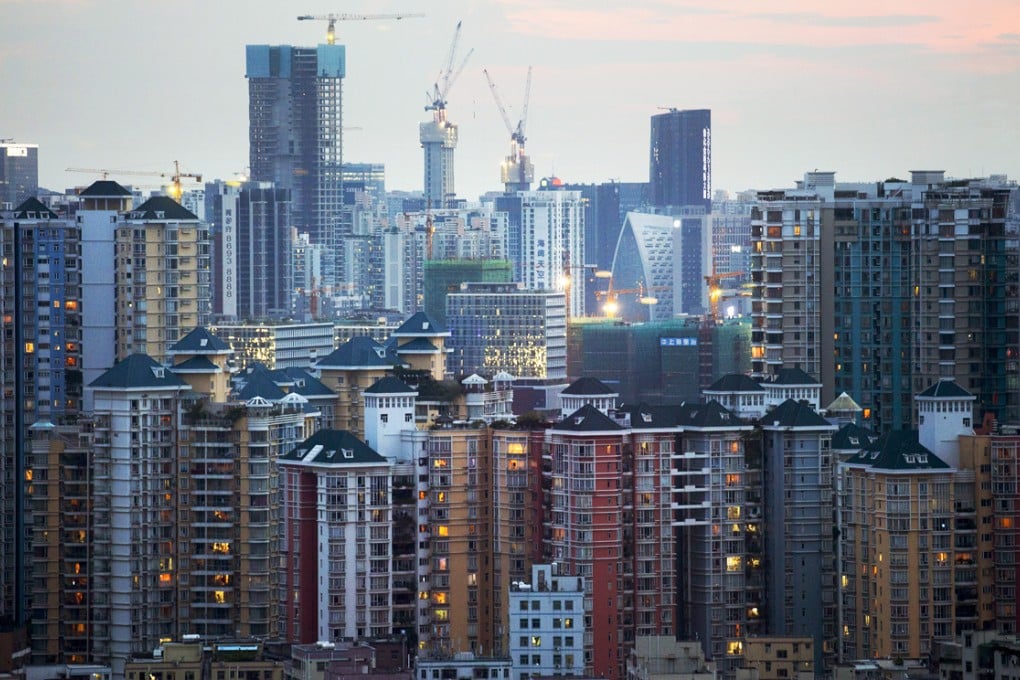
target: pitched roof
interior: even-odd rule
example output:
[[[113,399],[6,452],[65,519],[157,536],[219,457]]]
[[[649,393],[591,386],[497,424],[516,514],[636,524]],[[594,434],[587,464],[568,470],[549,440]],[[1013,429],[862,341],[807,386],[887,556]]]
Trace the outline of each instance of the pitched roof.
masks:
[[[561,394],[585,396],[610,395],[617,394],[617,392],[609,388],[601,381],[595,378],[589,377],[584,377],[575,381],[561,392]]]
[[[586,404],[573,413],[552,426],[552,430],[582,432],[623,430],[624,428],[590,404]]]
[[[713,399],[705,403],[682,404],[677,413],[677,421],[679,425],[704,428],[711,427],[740,427],[746,425],[730,411]]]
[[[831,449],[848,451],[853,450],[859,450],[867,447],[877,440],[877,435],[870,430],[854,423],[847,423],[834,433],[831,440]]]
[[[944,377],[916,396],[924,398],[954,398],[958,399],[965,398],[973,398],[973,395],[956,383],[954,379]]]
[[[211,333],[207,328],[198,326],[181,338],[168,349],[171,354],[227,354],[233,351],[230,345]]]
[[[393,361],[387,357],[386,348],[372,338],[365,336],[359,336],[351,339],[317,362],[315,366],[318,369],[386,368],[393,366]]]
[[[261,397],[269,401],[279,401],[286,395],[275,382],[267,369],[261,365],[254,368],[245,378],[244,387],[238,392],[237,396],[240,400],[247,401],[255,397]]]
[[[205,356],[195,356],[181,363],[173,365],[170,369],[177,373],[207,373],[218,372],[220,369]]]
[[[744,374],[729,374],[721,377],[705,390],[709,392],[762,392],[764,389],[761,384]]]
[[[848,459],[849,463],[867,464],[874,468],[890,470],[930,470],[947,469],[951,467],[919,442],[917,430],[893,430],[874,442],[866,449]]]
[[[770,385],[791,386],[800,386],[809,385],[813,386],[820,385],[819,381],[813,378],[802,369],[795,367],[789,368],[785,367],[777,370],[767,381]]]
[[[153,196],[142,204],[128,212],[127,219],[132,220],[180,220],[197,221],[198,217],[168,196]]]
[[[396,347],[397,354],[404,353],[426,353],[430,354],[438,352],[438,348],[425,338],[417,338]]]
[[[626,405],[616,411],[620,413],[625,413],[629,416],[630,426],[634,429],[650,429],[671,428],[676,425],[675,415],[672,409],[649,405],[643,401],[635,405]]]
[[[398,378],[391,376],[387,376],[378,380],[371,386],[363,391],[367,394],[417,394],[417,392]]]
[[[14,209],[14,215],[15,219],[57,219],[58,215],[48,208],[35,197],[29,197]]]
[[[93,381],[89,386],[94,387],[127,389],[132,388],[172,388],[189,387],[181,378],[146,354],[135,353],[117,363]]]
[[[278,458],[279,462],[325,465],[378,464],[386,464],[387,460],[347,430],[326,430],[319,431],[290,451]]]
[[[442,324],[438,323],[424,312],[417,312],[408,319],[395,330],[391,333],[391,337],[425,336],[432,337],[443,337],[452,335]]]
[[[279,384],[287,384],[290,392],[302,395],[307,398],[324,397],[335,397],[335,392],[329,388],[318,379],[302,368],[294,367],[283,368],[272,372],[273,379]]]
[[[110,180],[97,180],[88,187],[82,190],[78,195],[84,197],[121,197],[132,196],[131,192],[117,182]]]
[[[819,415],[810,405],[790,399],[788,399],[764,415],[762,419],[763,428],[783,427],[812,428],[819,427],[835,429],[837,428]]]

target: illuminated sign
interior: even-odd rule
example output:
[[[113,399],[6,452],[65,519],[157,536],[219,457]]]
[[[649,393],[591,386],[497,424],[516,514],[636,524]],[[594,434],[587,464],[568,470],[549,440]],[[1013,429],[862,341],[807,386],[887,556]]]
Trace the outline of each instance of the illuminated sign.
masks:
[[[696,346],[698,343],[697,338],[686,338],[660,337],[660,346],[665,347]]]

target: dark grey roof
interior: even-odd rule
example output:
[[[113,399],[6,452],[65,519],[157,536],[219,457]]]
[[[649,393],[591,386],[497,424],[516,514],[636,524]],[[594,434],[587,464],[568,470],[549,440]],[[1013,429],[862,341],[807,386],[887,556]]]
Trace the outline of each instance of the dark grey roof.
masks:
[[[675,413],[671,409],[652,405],[642,402],[635,405],[626,405],[617,409],[617,413],[626,413],[629,417],[631,427],[635,429],[648,429],[671,428],[676,425]]]
[[[584,396],[592,396],[617,394],[617,392],[609,388],[601,381],[595,378],[589,377],[583,377],[575,381],[561,392],[561,394]]]
[[[207,328],[199,326],[195,328],[180,339],[169,348],[170,354],[221,354],[233,352],[231,346],[211,333]]]
[[[186,383],[179,377],[147,355],[135,353],[118,362],[111,368],[94,380],[89,386],[93,387],[116,388],[162,388],[187,387]]]
[[[350,432],[345,430],[321,430],[278,459],[280,463],[297,462],[325,465],[343,465],[372,463],[384,464],[388,461]]]
[[[34,197],[29,197],[14,209],[14,215],[15,219],[57,219],[59,216]]]
[[[380,368],[387,368],[393,366],[393,361],[387,357],[386,347],[366,335],[352,338],[352,339],[321,359],[316,364],[316,368],[321,369]]]
[[[433,353],[438,352],[438,348],[425,338],[417,338],[401,345],[397,346],[396,351],[398,354],[402,352],[421,353]]]
[[[936,455],[919,443],[917,430],[893,430],[874,442],[866,449],[848,459],[848,463],[866,464],[874,468],[889,470],[905,470],[946,469],[950,467]]]
[[[797,427],[804,428],[823,427],[835,429],[835,427],[816,412],[810,405],[792,399],[788,399],[766,414],[762,419],[762,425],[767,429],[774,427]]]
[[[303,369],[295,367],[284,368],[272,372],[273,379],[279,384],[284,384],[288,385],[289,392],[297,393],[307,398],[324,397],[335,397],[336,393],[315,377]]]
[[[441,324],[438,323],[424,312],[418,312],[412,316],[391,333],[391,337],[423,336],[432,337],[449,336],[450,332]]]
[[[682,426],[707,428],[712,427],[741,427],[746,425],[730,411],[713,399],[705,403],[684,404],[677,409],[677,423]]]
[[[764,392],[762,385],[745,374],[729,374],[720,378],[711,385],[706,391],[715,392]]]
[[[178,372],[218,372],[220,369],[205,356],[195,356],[181,363],[173,365],[171,370]]]
[[[166,196],[153,196],[142,204],[127,213],[127,220],[175,220],[197,221],[198,217],[185,208],[181,204]]]
[[[973,395],[963,388],[958,385],[953,379],[941,379],[919,394],[918,397],[935,398],[956,398],[956,399],[973,397]]]
[[[236,394],[240,400],[247,401],[255,397],[261,397],[269,401],[278,401],[286,395],[275,382],[267,369],[263,366],[259,366],[246,375],[244,387]]]
[[[847,423],[842,427],[832,436],[831,447],[833,449],[848,451],[853,450],[858,450],[869,446],[877,439],[877,435],[870,430],[855,423]]]
[[[773,385],[788,386],[820,385],[819,381],[812,377],[803,370],[797,367],[789,368],[784,367],[779,369],[771,376],[767,380],[768,383]]]
[[[416,391],[408,386],[398,378],[391,376],[387,376],[377,381],[363,392],[367,394],[416,394]]]
[[[127,197],[133,194],[117,182],[110,180],[99,180],[94,182],[88,187],[81,191],[78,195],[84,197]]]
[[[590,404],[586,404],[573,413],[552,426],[553,430],[582,432],[623,430],[624,428]]]

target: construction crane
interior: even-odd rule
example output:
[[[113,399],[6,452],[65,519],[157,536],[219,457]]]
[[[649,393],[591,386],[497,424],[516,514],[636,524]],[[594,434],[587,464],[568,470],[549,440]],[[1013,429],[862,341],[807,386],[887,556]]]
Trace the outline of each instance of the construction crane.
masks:
[[[511,137],[511,148],[510,153],[503,163],[501,169],[501,180],[506,187],[507,194],[522,190],[529,190],[534,177],[534,168],[525,152],[526,137],[525,132],[530,96],[532,69],[529,65],[526,81],[524,96],[520,117],[515,126],[511,121],[510,117],[495,84],[487,70],[482,69],[496,104]]]
[[[122,170],[70,167],[65,169],[66,172],[77,172],[101,175],[104,180],[112,175],[119,176],[140,176],[166,178],[170,178],[170,186],[167,191],[170,197],[179,202],[183,194],[181,179],[190,178],[198,182],[202,182],[202,175],[198,174],[181,172],[179,161],[175,160],[173,173],[153,171]]]
[[[734,271],[708,275],[704,276],[708,292],[710,308],[710,320],[714,322],[718,317],[718,308],[719,302],[723,295],[724,290],[719,284],[723,280],[742,277],[746,274],[741,271]]]
[[[425,110],[434,112],[434,118],[437,123],[444,122],[446,118],[446,108],[449,92],[464,69],[468,60],[473,53],[473,48],[469,50],[456,67],[455,60],[461,30],[462,22],[458,21],[445,64],[439,74],[431,92],[427,94],[428,100]]]
[[[296,17],[300,21],[311,20],[328,22],[327,35],[327,44],[331,45],[335,44],[335,25],[337,21],[389,20],[399,20],[407,18],[421,18],[426,15],[419,13],[378,14],[330,13],[325,15],[303,15]]]

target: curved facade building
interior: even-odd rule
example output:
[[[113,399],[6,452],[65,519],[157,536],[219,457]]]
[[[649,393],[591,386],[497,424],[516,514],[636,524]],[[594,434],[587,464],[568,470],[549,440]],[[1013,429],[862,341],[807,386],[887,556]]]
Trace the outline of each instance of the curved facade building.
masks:
[[[663,320],[672,317],[674,310],[673,294],[675,237],[674,220],[671,216],[629,212],[626,216],[618,240],[612,266],[612,284],[620,318],[629,321]],[[653,304],[641,303],[641,297],[653,297],[658,301]]]

